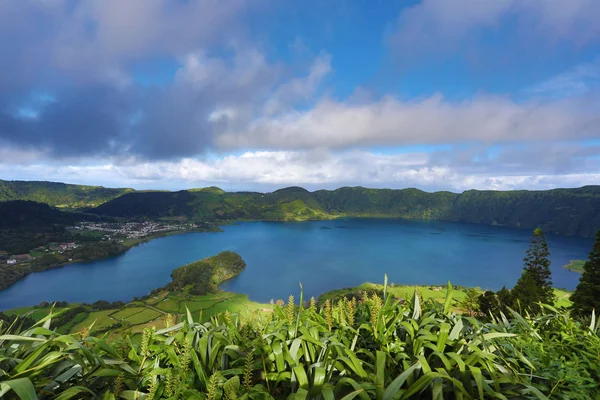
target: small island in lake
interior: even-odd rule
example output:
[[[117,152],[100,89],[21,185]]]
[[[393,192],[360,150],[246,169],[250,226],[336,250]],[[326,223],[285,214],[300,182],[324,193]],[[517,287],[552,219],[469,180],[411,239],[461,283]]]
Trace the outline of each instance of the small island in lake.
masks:
[[[569,264],[564,265],[563,268],[564,268],[571,271],[579,273],[583,273],[584,269],[584,266],[586,262],[585,260],[570,260]]]

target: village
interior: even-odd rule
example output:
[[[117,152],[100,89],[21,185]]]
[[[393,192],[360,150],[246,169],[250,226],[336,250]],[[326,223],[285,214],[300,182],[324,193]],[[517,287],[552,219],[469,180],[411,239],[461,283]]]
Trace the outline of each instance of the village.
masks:
[[[34,250],[27,254],[15,254],[11,255],[4,252],[0,252],[0,263],[10,266],[23,263],[30,262],[45,254],[58,254],[69,253],[83,245],[88,246],[93,246],[96,242],[117,241],[121,243],[128,240],[142,239],[149,236],[162,234],[170,232],[193,230],[199,227],[195,224],[181,224],[150,222],[97,223],[87,222],[83,222],[78,225],[67,227],[67,230],[75,234],[83,235],[91,239],[80,243],[75,241],[62,243],[49,243]]]
[[[135,222],[113,223],[102,223],[82,222],[79,225],[67,228],[68,230],[86,232],[100,232],[104,233],[104,240],[110,240],[115,238],[124,239],[134,239],[143,238],[150,235],[167,232],[193,229],[197,227],[195,224],[169,224],[154,222]]]

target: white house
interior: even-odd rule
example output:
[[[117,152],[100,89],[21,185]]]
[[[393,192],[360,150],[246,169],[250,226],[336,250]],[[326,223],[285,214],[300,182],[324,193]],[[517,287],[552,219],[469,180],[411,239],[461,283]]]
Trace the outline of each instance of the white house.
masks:
[[[18,263],[17,262],[17,260],[15,259],[8,259],[7,262],[7,264],[11,264],[10,265]]]

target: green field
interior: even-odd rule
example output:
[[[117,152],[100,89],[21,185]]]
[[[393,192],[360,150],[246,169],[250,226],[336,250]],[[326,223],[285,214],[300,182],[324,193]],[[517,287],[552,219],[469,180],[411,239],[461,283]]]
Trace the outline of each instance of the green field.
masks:
[[[148,322],[154,320],[163,315],[163,313],[147,308],[138,313],[135,314],[126,319],[127,322],[133,325],[143,324]]]
[[[184,318],[188,309],[197,320],[208,321],[212,317],[224,312],[245,317],[259,313],[263,314],[272,312],[273,305],[254,302],[249,300],[247,295],[220,291],[210,294],[198,296],[189,295],[183,292],[163,291],[158,296],[142,301],[133,302],[119,308],[97,311],[93,311],[85,306],[86,311],[80,313],[65,324],[57,328],[62,332],[77,332],[83,329],[92,327],[92,332],[103,332],[110,328],[111,335],[117,335],[126,330],[134,332],[140,332],[145,328],[163,329],[165,317],[170,313],[176,321]],[[411,286],[389,285],[387,289],[390,294],[399,299],[412,299],[416,290],[423,300],[432,299],[442,303],[446,298],[447,286]],[[326,299],[338,299],[342,296],[352,294],[359,294],[363,291],[368,290],[384,291],[382,284],[365,283],[357,287],[335,290],[327,293],[319,298],[319,303],[323,304]],[[50,313],[50,308],[40,308],[33,306],[10,310],[4,313],[11,316],[27,314],[36,321],[42,318]],[[572,304],[569,300],[571,292],[555,288],[556,300],[556,307],[568,307]],[[454,300],[454,311],[461,312],[460,304],[466,295],[466,289],[459,287],[453,287],[452,296]]]
[[[75,325],[71,328],[71,332],[75,332],[79,331],[83,329],[92,327],[91,331],[100,331],[110,327],[117,324],[116,320],[110,317],[110,314],[116,310],[103,310],[101,311],[96,311],[89,314],[86,319],[79,323]]]
[[[145,308],[143,307],[126,307],[115,313],[111,314],[111,315],[114,319],[123,320],[124,320],[132,316],[145,310]]]

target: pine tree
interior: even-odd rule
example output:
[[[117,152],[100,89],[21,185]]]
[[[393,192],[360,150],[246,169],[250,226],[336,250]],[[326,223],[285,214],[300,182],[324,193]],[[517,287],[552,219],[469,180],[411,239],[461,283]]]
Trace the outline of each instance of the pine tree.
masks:
[[[549,252],[544,233],[540,228],[535,229],[528,248],[524,262],[524,266],[522,274],[511,293],[514,300],[521,308],[526,309],[532,308],[539,302],[546,304],[554,304],[554,294],[552,286],[549,255]]]
[[[592,310],[595,309],[597,314],[600,310],[600,231],[597,231],[596,240],[589,256],[589,260],[584,264],[584,270],[579,283],[574,293],[571,297],[573,304],[573,310],[580,315],[591,315]]]

